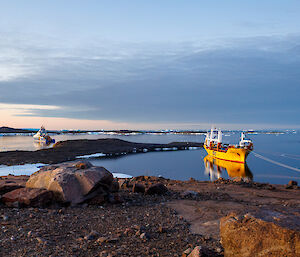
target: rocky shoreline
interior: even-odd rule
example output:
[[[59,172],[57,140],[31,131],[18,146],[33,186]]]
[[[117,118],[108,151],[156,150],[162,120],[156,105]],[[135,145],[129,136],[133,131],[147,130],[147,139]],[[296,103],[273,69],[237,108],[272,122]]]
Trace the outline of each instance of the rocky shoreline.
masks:
[[[180,181],[156,177],[141,176],[129,179],[106,179],[91,188],[92,193],[97,188],[98,194],[75,205],[54,201],[43,204],[45,199],[26,202],[25,195],[7,204],[8,194],[17,190],[34,190],[25,188],[29,176],[5,176],[0,179],[1,202],[0,207],[0,244],[2,256],[225,256],[259,256],[263,251],[265,256],[299,256],[300,252],[300,189],[295,181],[286,186],[247,182],[240,179],[232,180],[219,179],[213,183],[194,180]],[[78,162],[74,167],[80,172],[92,168]],[[59,164],[53,166],[52,171],[62,167]],[[106,188],[105,193],[98,188]]]
[[[175,142],[167,144],[134,143],[118,139],[105,139],[91,140],[83,139],[81,140],[75,140],[61,141],[56,143],[53,148],[44,149],[35,151],[14,151],[0,152],[0,165],[20,165],[28,163],[39,163],[52,164],[75,160],[77,156],[88,155],[97,153],[101,153],[107,156],[103,158],[121,156],[127,154],[133,154],[157,151],[174,150],[187,150],[194,147],[203,147],[203,143],[189,142]]]

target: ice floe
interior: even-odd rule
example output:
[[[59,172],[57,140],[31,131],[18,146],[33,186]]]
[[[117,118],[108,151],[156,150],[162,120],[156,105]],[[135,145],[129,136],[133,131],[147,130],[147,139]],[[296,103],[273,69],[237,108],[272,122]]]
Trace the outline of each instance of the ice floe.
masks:
[[[39,170],[42,167],[46,165],[47,164],[39,163],[35,163],[37,164],[32,164],[16,165],[12,166],[0,165],[0,176],[5,176],[9,174],[16,175],[30,175],[35,172]]]
[[[114,178],[132,178],[132,176],[127,174],[119,173],[112,173]]]
[[[172,151],[173,150],[174,151],[179,149],[176,147],[172,147],[170,148],[162,148],[163,151]]]
[[[77,156],[76,158],[80,159],[91,158],[103,157],[107,155],[103,153],[96,153],[94,154],[87,155]]]

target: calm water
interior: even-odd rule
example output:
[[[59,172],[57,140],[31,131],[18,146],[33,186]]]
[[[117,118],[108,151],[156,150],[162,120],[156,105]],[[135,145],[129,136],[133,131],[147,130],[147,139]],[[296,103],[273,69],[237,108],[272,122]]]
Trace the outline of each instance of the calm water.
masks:
[[[173,151],[144,153],[125,156],[119,158],[109,159],[89,159],[94,165],[103,166],[112,172],[117,173],[125,173],[133,176],[142,175],[150,175],[161,176],[174,179],[185,180],[191,177],[200,180],[211,180],[221,177],[227,178],[234,177],[243,176],[258,182],[266,182],[278,184],[286,184],[290,180],[296,180],[300,184],[300,132],[296,133],[274,134],[250,134],[249,136],[254,142],[255,150],[248,157],[246,166],[232,163],[205,158],[206,154],[205,150]],[[135,142],[167,143],[177,141],[184,141],[203,142],[205,135],[174,135],[170,134],[156,135],[136,135],[126,136],[106,135],[61,135],[53,136],[56,141],[78,139],[84,138],[91,139],[113,137]],[[41,146],[33,143],[32,137],[28,136],[4,136],[0,138],[0,147],[1,151],[15,150],[33,150],[40,149]],[[4,175],[9,173],[20,174],[29,174],[37,169],[36,166],[5,167],[5,166],[0,167],[0,175]],[[239,139],[239,133],[227,133],[223,138],[224,143],[237,143]]]

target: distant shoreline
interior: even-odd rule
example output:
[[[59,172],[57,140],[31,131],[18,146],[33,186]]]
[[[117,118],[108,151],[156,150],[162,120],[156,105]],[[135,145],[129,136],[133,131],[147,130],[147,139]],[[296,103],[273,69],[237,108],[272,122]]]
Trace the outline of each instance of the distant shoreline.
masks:
[[[208,130],[48,130],[48,133],[53,134],[110,134],[123,135],[152,134],[183,134],[190,135],[197,134],[206,134]],[[223,130],[223,132],[238,132],[243,131],[250,134],[281,134],[287,131],[291,132],[292,131],[298,131],[294,129],[286,130],[280,130]],[[0,127],[0,134],[31,134],[36,133],[39,129],[21,129],[6,127]]]

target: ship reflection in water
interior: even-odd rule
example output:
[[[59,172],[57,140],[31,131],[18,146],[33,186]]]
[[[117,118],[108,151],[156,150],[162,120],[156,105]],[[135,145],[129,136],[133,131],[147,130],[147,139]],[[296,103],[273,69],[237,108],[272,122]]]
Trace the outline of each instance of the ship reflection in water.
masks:
[[[51,142],[33,141],[35,142],[33,142],[35,150],[39,150],[48,148],[54,144]]]
[[[246,163],[240,163],[223,160],[217,159],[209,155],[207,155],[204,159],[205,173],[209,176],[211,181],[213,181],[221,177],[224,177],[224,173],[227,172],[228,176],[231,178],[242,178],[246,181],[252,181],[253,177],[253,175]]]

